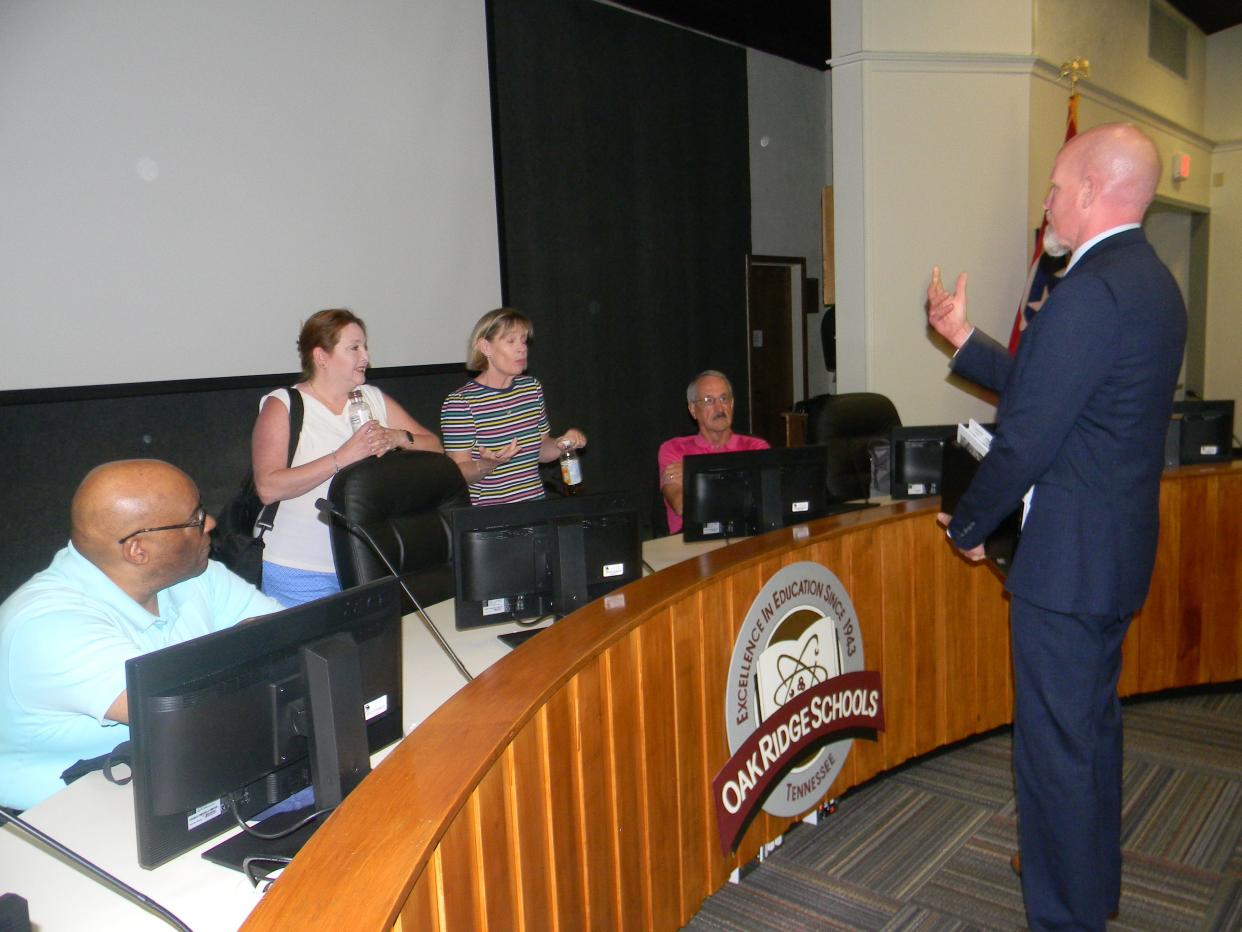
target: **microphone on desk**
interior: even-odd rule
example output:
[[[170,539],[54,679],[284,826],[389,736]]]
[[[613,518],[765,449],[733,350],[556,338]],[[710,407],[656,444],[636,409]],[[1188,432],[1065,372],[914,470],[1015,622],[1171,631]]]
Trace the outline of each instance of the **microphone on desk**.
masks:
[[[451,661],[467,682],[471,682],[473,678],[446,640],[429,618],[420,603],[386,555],[366,529],[338,509],[326,499],[318,498],[314,504],[317,510],[338,520],[351,532],[362,538],[367,545],[394,577],[402,590],[414,606],[419,617],[440,648]]]

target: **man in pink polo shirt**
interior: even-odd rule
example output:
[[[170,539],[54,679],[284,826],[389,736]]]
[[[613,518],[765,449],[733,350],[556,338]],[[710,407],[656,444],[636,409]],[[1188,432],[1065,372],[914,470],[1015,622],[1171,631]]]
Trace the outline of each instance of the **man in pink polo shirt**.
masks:
[[[693,435],[669,439],[660,446],[658,453],[661,491],[664,497],[670,535],[682,530],[683,494],[683,458],[688,455],[768,449],[769,444],[760,438],[732,432],[734,401],[731,383],[723,373],[715,370],[706,370],[698,375],[687,387],[688,412],[699,426],[699,432]]]

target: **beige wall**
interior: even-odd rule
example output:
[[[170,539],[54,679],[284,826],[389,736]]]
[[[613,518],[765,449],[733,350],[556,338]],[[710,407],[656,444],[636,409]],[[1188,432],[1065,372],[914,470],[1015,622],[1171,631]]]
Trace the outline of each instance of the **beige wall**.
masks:
[[[1211,138],[1222,141],[1242,139],[1242,107],[1240,103],[1242,83],[1242,25],[1211,35],[1207,41],[1207,97],[1204,132]]]
[[[860,49],[935,53],[1026,54],[1031,50],[1032,0],[935,0],[931,2],[911,2],[907,0],[867,0],[863,3],[833,1],[833,57]],[[837,8],[843,5],[842,44],[838,45]]]
[[[1235,433],[1242,433],[1242,140],[1218,149],[1213,159],[1213,172],[1222,176],[1222,186],[1212,188],[1210,231],[1210,257],[1208,286],[1207,349],[1205,373],[1205,392],[1211,398],[1233,398],[1236,404]]]
[[[922,304],[931,264],[939,263],[949,281],[960,270],[970,271],[970,313],[976,324],[1005,340],[1016,309],[1053,157],[1063,140],[1068,87],[1056,77],[1061,62],[1083,55],[1091,60],[1092,77],[1081,84],[1080,129],[1119,119],[1139,124],[1153,137],[1167,165],[1174,152],[1191,155],[1191,178],[1175,184],[1166,169],[1157,195],[1162,205],[1182,214],[1181,222],[1162,217],[1157,236],[1178,239],[1194,215],[1211,210],[1210,290],[1188,281],[1194,269],[1183,242],[1166,244],[1188,290],[1207,305],[1206,387],[1213,394],[1236,392],[1242,311],[1234,297],[1242,293],[1242,134],[1242,39],[1230,32],[1208,40],[1192,25],[1186,81],[1147,59],[1147,0],[1099,0],[1090,4],[1054,0],[833,0],[832,91],[840,391],[875,390],[891,395],[906,423],[932,423],[991,414],[991,407],[947,383],[946,357],[925,329]],[[1237,146],[1223,148],[1205,133],[1236,132]]]
[[[867,387],[891,397],[907,423],[946,422],[972,417],[991,419],[991,406],[946,385],[948,359],[929,334],[923,320],[922,303],[932,266],[938,264],[948,281],[967,270],[973,318],[988,331],[1008,336],[1025,272],[1025,230],[1013,220],[1022,216],[1026,167],[1026,76],[958,69],[949,64],[939,71],[888,70],[879,63],[869,69],[868,102],[875,112],[867,126],[868,168],[865,181],[868,221],[864,237],[865,259]],[[945,118],[942,100],[968,100],[973,117],[995,130],[985,138],[969,139],[958,145],[933,145],[930,141],[958,131]],[[919,155],[920,171],[909,171],[901,154],[907,152],[911,140],[929,140]]]
[[[1083,55],[1090,60],[1092,84],[1121,98],[1136,99],[1155,114],[1195,132],[1201,132],[1204,118],[1206,38],[1203,33],[1166,5],[1174,17],[1188,24],[1187,77],[1183,78],[1147,57],[1148,0],[1034,0],[1034,54],[1056,65]]]
[[[1205,129],[1218,142],[1212,158],[1209,190],[1211,210],[1207,329],[1206,392],[1210,397],[1235,399],[1235,433],[1242,434],[1242,250],[1242,92],[1242,25],[1216,34],[1208,39],[1208,104],[1206,110]]]
[[[938,423],[992,415],[992,406],[948,384],[947,355],[927,331],[922,306],[932,264],[941,264],[947,277],[969,270],[972,314],[987,329],[1008,333],[1026,269],[1024,218],[1028,172],[1030,4],[1024,0],[956,0],[927,4],[878,0],[833,0],[833,138],[836,223],[838,390],[874,390],[891,396],[905,423]]]

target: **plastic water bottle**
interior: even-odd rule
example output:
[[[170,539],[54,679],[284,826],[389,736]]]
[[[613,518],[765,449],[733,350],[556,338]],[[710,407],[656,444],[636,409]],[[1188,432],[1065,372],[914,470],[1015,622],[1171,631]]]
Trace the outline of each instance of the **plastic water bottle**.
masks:
[[[581,463],[571,441],[562,441],[561,446],[560,465],[562,480],[568,492],[575,492],[582,481]]]
[[[355,432],[368,422],[374,420],[374,416],[360,388],[355,388],[349,392],[347,408],[348,416],[351,429]]]

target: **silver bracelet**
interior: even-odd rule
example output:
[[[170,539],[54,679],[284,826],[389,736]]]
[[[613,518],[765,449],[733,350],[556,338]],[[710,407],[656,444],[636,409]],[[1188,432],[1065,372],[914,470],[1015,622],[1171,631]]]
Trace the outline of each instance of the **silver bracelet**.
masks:
[[[334,475],[338,473],[340,468],[337,460],[336,453],[335,449],[331,454],[332,463],[333,467],[333,473]]]

